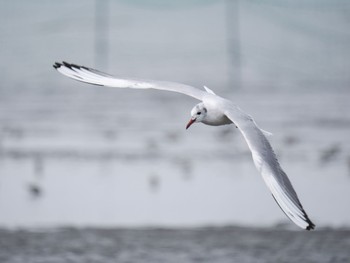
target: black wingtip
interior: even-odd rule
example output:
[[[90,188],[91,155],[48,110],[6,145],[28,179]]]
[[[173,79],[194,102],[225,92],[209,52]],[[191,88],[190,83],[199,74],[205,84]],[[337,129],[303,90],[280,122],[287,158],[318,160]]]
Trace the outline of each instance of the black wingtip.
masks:
[[[72,67],[72,65],[71,64],[64,61],[62,61],[62,64],[66,67],[71,69]]]
[[[306,230],[311,231],[309,230],[314,230],[315,228],[315,224],[313,224],[309,219],[308,222],[309,224],[306,228]]]
[[[300,203],[299,204],[302,210],[302,212],[305,218],[303,219],[307,224],[308,222],[308,226],[304,229],[309,231],[311,230],[314,230],[316,226],[315,225],[309,218],[305,211]],[[282,208],[273,194],[272,195],[272,196],[280,208],[291,221],[293,221],[291,217],[289,216],[288,215]]]
[[[54,66],[56,69],[62,66],[66,67],[72,70],[77,69],[86,68],[84,67],[76,64],[65,62],[67,61],[62,61],[62,63],[58,63],[56,62]]]
[[[56,69],[57,69],[61,67],[63,65],[61,63],[55,62],[56,63],[52,66]]]
[[[303,208],[302,207],[302,211],[305,217],[306,221],[308,224],[308,225],[305,229],[309,231],[312,230],[314,230],[316,226],[315,225],[310,219]]]

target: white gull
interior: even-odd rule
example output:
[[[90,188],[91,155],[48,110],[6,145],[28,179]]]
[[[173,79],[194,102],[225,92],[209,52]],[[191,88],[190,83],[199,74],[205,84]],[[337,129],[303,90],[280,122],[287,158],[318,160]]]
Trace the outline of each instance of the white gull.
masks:
[[[200,122],[209,125],[217,126],[234,123],[241,132],[246,141],[251,152],[254,163],[257,169],[261,174],[273,197],[282,210],[290,220],[303,229],[310,230],[315,228],[302,206],[296,193],[291,183],[286,174],[282,169],[270,144],[265,135],[269,135],[269,133],[259,128],[251,116],[242,111],[239,107],[232,102],[217,95],[211,90],[204,86],[205,91],[195,88],[191,86],[173,82],[117,78],[113,76],[94,69],[65,62],[59,63],[56,62],[53,66],[58,71],[64,75],[73,79],[90,84],[119,88],[154,89],[171,91],[185,94],[202,101],[191,110],[191,118],[186,127],[187,130],[193,123]]]

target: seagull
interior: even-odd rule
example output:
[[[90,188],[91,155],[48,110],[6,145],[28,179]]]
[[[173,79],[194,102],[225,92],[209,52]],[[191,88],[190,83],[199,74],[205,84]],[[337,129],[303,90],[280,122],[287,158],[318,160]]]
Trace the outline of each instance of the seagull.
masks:
[[[266,136],[271,135],[270,133],[260,129],[252,117],[240,109],[237,105],[230,101],[217,95],[210,89],[204,86],[204,91],[191,86],[174,82],[119,78],[91,68],[65,62],[60,63],[56,62],[53,66],[60,73],[70,78],[83,82],[100,86],[119,88],[148,89],[153,89],[177,92],[193,97],[201,102],[193,107],[191,111],[191,117],[186,127],[187,130],[192,124],[201,122],[207,125],[216,126],[229,124],[233,124],[239,129],[248,145],[251,152],[253,161],[257,169],[262,176],[274,199],[288,218],[298,226],[306,230],[311,230],[315,228],[315,224],[310,220],[303,207],[289,179],[286,174],[282,169],[272,148]]]

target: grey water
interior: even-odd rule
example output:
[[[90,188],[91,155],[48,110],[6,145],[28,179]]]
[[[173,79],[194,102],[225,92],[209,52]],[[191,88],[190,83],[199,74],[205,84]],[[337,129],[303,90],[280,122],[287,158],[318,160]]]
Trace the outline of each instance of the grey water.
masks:
[[[337,263],[350,261],[350,229],[323,229],[313,232],[292,231],[281,228],[270,229],[233,227],[213,228],[201,228],[166,229],[158,228],[122,229],[113,228],[109,229],[93,228],[64,228],[33,230],[0,230],[0,261],[4,263],[15,263],[19,262],[34,263],[38,262],[57,263],[83,262],[106,263],[125,263],[129,262],[156,263],[168,262],[173,263],[207,262],[228,263],[233,262],[250,263],[293,262]]]

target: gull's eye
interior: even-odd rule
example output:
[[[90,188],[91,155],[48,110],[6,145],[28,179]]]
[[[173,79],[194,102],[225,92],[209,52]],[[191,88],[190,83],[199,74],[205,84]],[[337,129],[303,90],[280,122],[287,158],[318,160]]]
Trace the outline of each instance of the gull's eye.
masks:
[[[197,112],[197,115],[201,115],[201,112]]]

